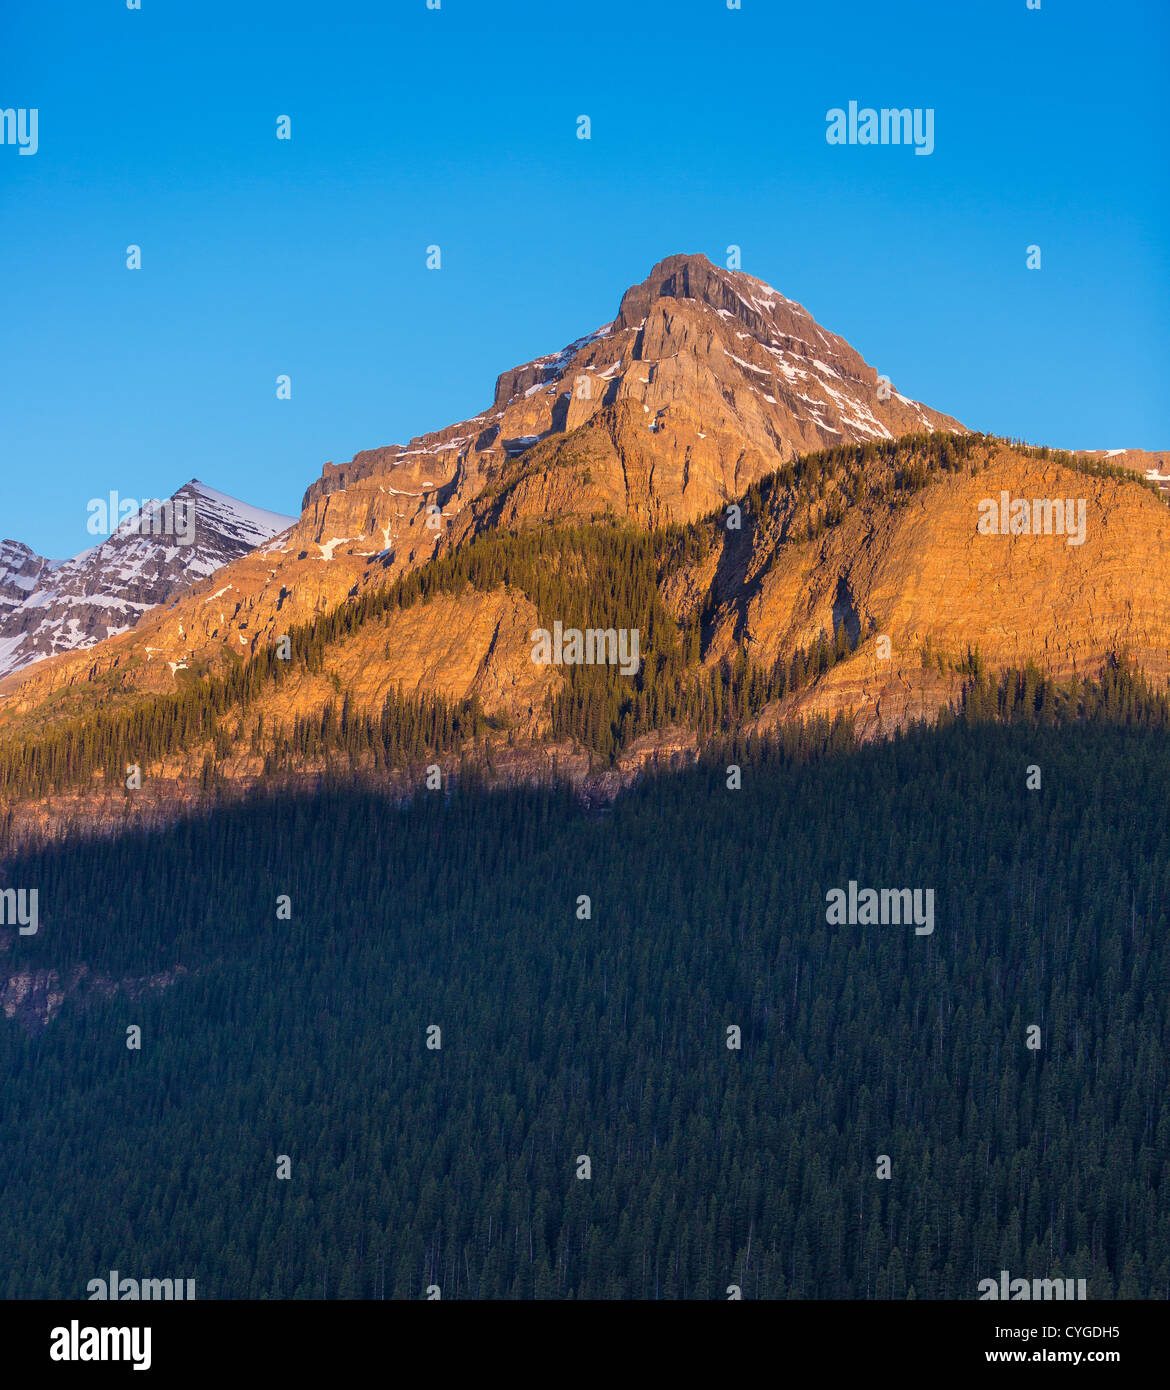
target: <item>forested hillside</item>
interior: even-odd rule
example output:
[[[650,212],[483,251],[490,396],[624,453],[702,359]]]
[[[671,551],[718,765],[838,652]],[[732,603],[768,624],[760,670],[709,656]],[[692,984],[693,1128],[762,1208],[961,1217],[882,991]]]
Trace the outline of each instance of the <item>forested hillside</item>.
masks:
[[[976,672],[965,717],[859,749],[840,728],[787,732],[783,745],[729,748],[688,773],[647,780],[597,816],[558,790],[496,792],[465,783],[397,805],[340,784],[314,798],[254,800],[154,835],[67,844],[5,864],[5,885],[40,887],[40,931],[29,937],[1,928],[7,972],[88,969],[125,980],[185,967],[168,987],[140,994],[69,996],[49,1023],[0,1020],[6,1094],[0,1189],[6,1236],[0,1296],[76,1297],[111,1268],[135,1277],[195,1278],[197,1297],[422,1297],[436,1283],[445,1298],[725,1298],[730,1284],[750,1298],[975,1298],[978,1281],[1000,1273],[1087,1279],[1090,1298],[1170,1296],[1170,1114],[1165,1081],[1170,1022],[1170,756],[1164,704],[1121,675],[1072,699],[1023,675],[997,689]],[[934,928],[828,925],[826,892],[849,883],[935,890]],[[128,1026],[141,1026],[141,1051],[126,1048]],[[729,790],[727,763],[742,767],[742,787]]]
[[[893,704],[915,677],[920,648],[948,644],[951,668],[974,669],[979,641],[955,643],[949,630],[879,659],[876,620],[860,620],[848,583],[833,570],[832,587],[845,593],[797,642],[771,642],[750,629],[762,606],[760,593],[796,550],[841,527],[864,506],[905,513],[931,484],[966,475],[988,489],[1004,443],[983,435],[922,434],[825,450],[791,461],[761,479],[740,496],[733,529],[724,508],[698,520],[646,530],[609,516],[586,522],[550,520],[509,530],[490,525],[419,569],[348,596],[244,657],[228,649],[218,671],[201,662],[174,672],[170,693],[144,694],[123,671],[117,679],[20,714],[0,709],[0,803],[19,802],[72,790],[122,787],[128,764],[142,765],[147,780],[188,775],[208,791],[222,777],[322,770],[332,763],[380,772],[437,753],[482,753],[477,744],[489,729],[496,744],[558,742],[583,748],[595,765],[608,766],[641,735],[670,728],[694,731],[700,740],[743,728],[768,705],[816,684],[827,671],[861,651],[865,668],[889,672],[867,697]],[[387,681],[361,695],[354,688],[405,644],[397,623],[417,609],[436,643],[446,640],[445,621],[425,616],[442,596],[472,600],[495,592],[520,595],[543,625],[636,629],[640,635],[640,666],[632,675],[611,664],[558,666],[558,685],[545,690],[522,728],[503,705],[485,712],[476,690],[450,699],[421,681],[409,692]],[[1157,490],[1120,466],[1015,444],[1012,457],[1051,465],[1078,479],[1122,479],[1130,497]],[[1125,653],[1115,627],[1100,653],[1082,652],[1081,670],[1096,672],[1104,659]],[[531,674],[531,642],[525,626],[517,664]],[[1055,637],[1035,658],[1048,663],[1057,644]]]

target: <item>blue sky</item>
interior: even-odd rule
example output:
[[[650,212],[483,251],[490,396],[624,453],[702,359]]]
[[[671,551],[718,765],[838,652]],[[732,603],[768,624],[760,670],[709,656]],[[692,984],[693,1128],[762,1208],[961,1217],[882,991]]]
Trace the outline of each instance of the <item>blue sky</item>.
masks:
[[[8,0],[0,9],[0,106],[39,110],[38,153],[0,145],[0,218],[7,262],[0,292],[0,531],[55,557],[85,548],[88,498],[166,495],[190,476],[263,506],[292,513],[323,463],[448,424],[486,407],[499,371],[553,349],[613,318],[623,289],[672,252],[701,251],[722,263],[729,243],[742,247],[743,266],[801,303],[908,394],[981,429],[1065,447],[1170,447],[1166,158],[1162,109],[1170,5],[1007,0],[787,4],[787,0],[592,1],[478,0],[270,3],[95,0]],[[935,151],[828,145],[825,113],[847,103],[935,109]],[[128,244],[142,245],[143,269],[124,268]],[[440,244],[444,268],[426,270],[425,247]],[[1041,246],[1042,270],[1025,269],[1027,245]],[[278,374],[292,377],[292,400],[276,400]],[[277,116],[291,116],[292,140],[275,139]],[[592,139],[576,139],[578,115],[591,116]]]

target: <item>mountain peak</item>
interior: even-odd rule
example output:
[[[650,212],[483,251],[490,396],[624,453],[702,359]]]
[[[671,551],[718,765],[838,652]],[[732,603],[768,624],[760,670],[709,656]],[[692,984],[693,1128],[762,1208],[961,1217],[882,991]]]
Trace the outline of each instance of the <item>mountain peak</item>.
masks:
[[[669,256],[655,264],[645,281],[628,289],[622,299],[615,328],[637,327],[647,317],[651,305],[658,299],[691,299],[739,317],[745,308],[760,315],[764,306],[773,307],[780,304],[799,310],[800,317],[809,317],[806,312],[766,283],[741,271],[724,269],[715,265],[702,253],[682,253]]]
[[[155,499],[143,504],[143,512],[127,518],[99,543],[60,565],[38,556],[18,542],[0,542],[0,678],[45,657],[88,647],[134,626],[144,612],[208,577],[222,566],[248,553],[291,525],[294,518],[251,506],[192,479],[170,495],[194,505],[166,531],[154,532],[152,519],[160,507]]]
[[[557,498],[529,479],[526,507],[615,513],[654,521],[685,520],[706,513],[791,457],[829,447],[936,430],[963,430],[961,423],[903,395],[840,336],[821,327],[808,311],[762,279],[714,264],[701,253],[675,253],[656,263],[645,280],[625,290],[614,321],[499,375],[490,407],[473,418],[392,446],[362,452],[348,464],[328,465],[304,496],[304,508],[369,478],[396,500],[393,516],[380,518],[377,530],[386,534],[378,553],[393,551],[391,535],[407,531],[424,494],[438,489],[445,515],[453,515],[487,485],[496,496],[517,470],[546,472],[558,461],[592,458],[576,470],[584,485],[549,480]],[[337,536],[369,532],[357,511]]]

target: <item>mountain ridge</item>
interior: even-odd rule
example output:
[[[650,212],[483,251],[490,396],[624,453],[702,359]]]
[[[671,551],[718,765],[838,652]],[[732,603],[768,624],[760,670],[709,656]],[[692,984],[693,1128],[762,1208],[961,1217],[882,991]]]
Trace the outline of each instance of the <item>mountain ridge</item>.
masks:
[[[880,738],[955,705],[979,660],[992,670],[1035,664],[1053,678],[1094,677],[1127,654],[1157,683],[1170,676],[1170,514],[1136,458],[1061,453],[978,434],[894,391],[880,400],[878,372],[766,282],[686,256],[669,257],[623,294],[614,321],[496,377],[494,409],[431,434],[325,465],[294,524],[143,617],[135,628],[83,652],[65,653],[0,681],[0,736],[53,728],[98,706],[130,737],[136,700],[171,700],[198,736],[181,745],[157,744],[151,777],[202,787],[325,770],[337,755],[368,757],[386,770],[417,734],[379,746],[380,731],[428,726],[448,761],[472,729],[479,754],[523,778],[570,766],[577,782],[615,790],[648,759],[692,753],[710,728],[750,732],[809,718],[846,719],[858,738]],[[605,675],[533,663],[532,632],[555,625],[643,628],[642,671],[624,686]],[[1087,527],[1083,546],[1045,535],[983,536],[978,523],[986,497],[1080,497]],[[289,633],[296,644],[287,667],[273,655]],[[200,691],[209,679],[225,682],[211,705]]]

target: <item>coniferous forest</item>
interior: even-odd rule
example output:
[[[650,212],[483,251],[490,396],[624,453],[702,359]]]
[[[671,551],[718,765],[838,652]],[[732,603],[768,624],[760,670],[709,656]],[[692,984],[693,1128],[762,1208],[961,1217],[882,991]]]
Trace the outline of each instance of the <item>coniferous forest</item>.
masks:
[[[723,1299],[734,1285],[749,1299],[966,1299],[998,1272],[1087,1279],[1090,1298],[1170,1296],[1170,1111],[1166,1085],[1170,1006],[1170,758],[1161,706],[1123,682],[1071,703],[1022,676],[997,688],[977,672],[964,713],[863,749],[831,729],[720,749],[689,771],[647,778],[602,813],[559,789],[490,791],[472,777],[400,804],[339,781],[311,797],[262,796],[153,834],[56,844],[5,864],[4,885],[40,885],[40,930],[1,930],[6,965],[82,982],[53,1018],[0,1028],[6,1098],[0,1193],[6,1235],[0,1297],[78,1297],[107,1270],[195,1280],[199,1298],[426,1298],[534,1298]],[[934,889],[934,927],[829,924],[826,893],[850,883]]]

